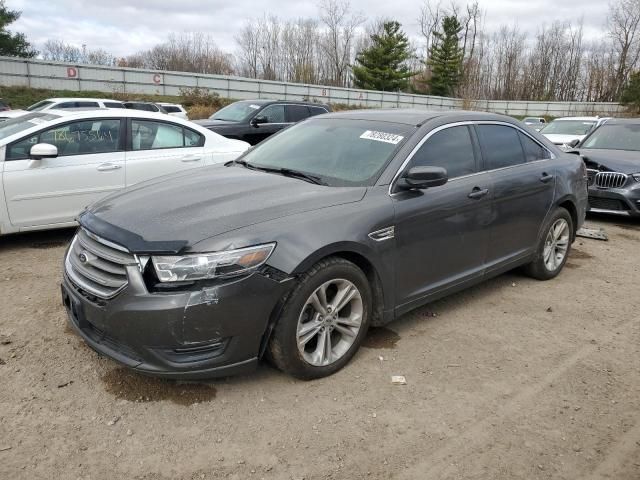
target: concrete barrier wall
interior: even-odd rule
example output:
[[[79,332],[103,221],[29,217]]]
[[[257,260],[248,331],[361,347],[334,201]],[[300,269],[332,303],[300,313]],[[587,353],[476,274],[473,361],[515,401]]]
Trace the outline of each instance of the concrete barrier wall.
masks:
[[[330,102],[376,108],[417,108],[433,110],[472,109],[517,116],[555,116],[598,115],[613,116],[623,113],[624,107],[616,103],[602,102],[547,102],[478,100],[464,101],[460,99],[423,95],[387,92],[259,80],[239,77],[99,66],[91,65],[77,65],[55,62],[7,57],[0,57],[0,86],[26,86],[37,88],[77,91],[93,91],[144,94],[179,95],[181,89],[199,87],[233,99],[251,99],[308,100],[326,103]]]

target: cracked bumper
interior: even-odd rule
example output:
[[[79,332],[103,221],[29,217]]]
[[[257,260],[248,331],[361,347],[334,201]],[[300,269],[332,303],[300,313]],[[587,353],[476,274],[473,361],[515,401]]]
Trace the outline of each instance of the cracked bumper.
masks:
[[[277,281],[256,273],[248,277],[213,285],[206,288],[167,293],[148,293],[141,276],[130,277],[128,286],[114,298],[107,300],[97,299],[86,294],[65,275],[61,287],[62,298],[72,327],[93,350],[141,373],[175,379],[198,379],[232,375],[251,371],[256,367],[262,342],[269,325],[270,316],[277,303],[287,291],[292,280]]]

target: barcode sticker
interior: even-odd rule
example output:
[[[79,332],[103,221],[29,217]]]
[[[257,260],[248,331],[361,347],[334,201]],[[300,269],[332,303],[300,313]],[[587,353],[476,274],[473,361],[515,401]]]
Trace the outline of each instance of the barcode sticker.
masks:
[[[399,135],[383,132],[374,131],[366,130],[359,138],[394,144],[398,144],[404,137]]]

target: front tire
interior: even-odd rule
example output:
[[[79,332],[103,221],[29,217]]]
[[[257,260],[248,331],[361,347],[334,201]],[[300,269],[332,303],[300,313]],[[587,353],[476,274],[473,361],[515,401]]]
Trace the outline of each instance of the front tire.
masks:
[[[534,278],[541,280],[548,280],[557,276],[565,265],[570,251],[574,232],[573,219],[567,210],[559,206],[546,222],[536,248],[535,256],[533,261],[525,267],[526,273]]]
[[[372,302],[371,289],[366,276],[355,264],[338,257],[330,257],[319,262],[301,277],[300,281],[286,300],[279,319],[269,343],[269,357],[277,368],[297,378],[304,379],[320,378],[333,374],[349,362],[358,349],[368,330]]]

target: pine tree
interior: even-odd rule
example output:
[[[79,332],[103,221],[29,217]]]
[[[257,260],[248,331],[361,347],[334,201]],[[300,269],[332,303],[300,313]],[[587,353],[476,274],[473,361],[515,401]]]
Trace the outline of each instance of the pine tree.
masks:
[[[620,100],[622,104],[627,106],[636,113],[640,113],[640,70],[630,75],[629,81],[622,93]]]
[[[408,87],[408,80],[413,74],[405,63],[412,56],[407,36],[402,32],[400,23],[396,21],[385,21],[381,32],[371,35],[372,42],[371,46],[359,52],[356,57],[357,64],[352,67],[354,79],[354,83],[357,88],[386,91],[406,91]]]
[[[430,50],[428,65],[431,70],[431,77],[429,81],[431,95],[447,96],[451,96],[461,79],[461,68],[463,57],[463,51],[459,44],[459,35],[462,28],[456,16],[445,16],[442,22],[442,32],[434,32],[435,40]]]
[[[24,34],[20,33],[12,33],[6,30],[6,27],[17,20],[20,16],[21,12],[7,9],[4,0],[0,0],[0,55],[8,56],[29,57],[34,57],[37,53],[26,40]]]

